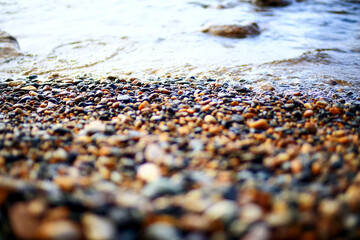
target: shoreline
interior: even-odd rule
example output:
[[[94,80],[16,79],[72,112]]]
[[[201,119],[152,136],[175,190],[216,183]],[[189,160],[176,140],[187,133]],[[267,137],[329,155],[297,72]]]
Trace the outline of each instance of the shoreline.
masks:
[[[134,78],[118,78],[114,76],[97,79],[85,78],[61,78],[56,73],[52,80],[42,81],[35,75],[21,80],[3,81],[0,85],[1,118],[0,131],[0,184],[2,217],[0,231],[5,236],[32,239],[66,238],[71,239],[123,239],[189,239],[193,236],[203,239],[251,239],[257,237],[261,239],[325,239],[339,237],[354,239],[359,237],[359,224],[356,217],[360,210],[359,164],[360,160],[360,99],[356,96],[334,96],[323,98],[300,91],[281,92],[271,86],[255,89],[242,84],[234,85],[214,79],[176,79],[172,78],[150,81]]]

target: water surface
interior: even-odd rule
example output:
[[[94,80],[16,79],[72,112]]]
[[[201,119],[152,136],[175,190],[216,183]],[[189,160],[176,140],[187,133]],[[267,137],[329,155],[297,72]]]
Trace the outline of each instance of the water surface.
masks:
[[[24,56],[1,64],[0,69],[0,77],[31,74],[46,75],[56,71],[64,75],[79,75],[90,72],[95,75],[160,76],[168,75],[185,77],[189,76],[212,77],[235,80],[244,79],[253,84],[257,82],[263,83],[300,85],[311,88],[324,86],[336,82],[345,88],[349,86],[356,92],[359,86],[360,60],[360,1],[339,1],[311,0],[295,2],[288,7],[274,8],[259,8],[245,1],[195,0],[139,0],[127,1],[105,0],[100,1],[88,0],[50,0],[45,2],[38,0],[9,0],[0,2],[0,29],[5,30],[17,38]],[[258,36],[241,39],[232,39],[208,35],[200,31],[203,27],[212,24],[245,24],[251,22],[257,22],[263,32]]]

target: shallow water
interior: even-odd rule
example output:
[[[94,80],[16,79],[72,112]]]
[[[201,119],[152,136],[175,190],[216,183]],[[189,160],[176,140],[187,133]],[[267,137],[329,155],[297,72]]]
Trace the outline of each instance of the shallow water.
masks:
[[[54,72],[70,75],[89,73],[100,75],[162,76],[167,75],[215,77],[234,80],[244,79],[250,84],[267,82],[275,85],[294,84],[308,88],[326,86],[330,82],[357,91],[359,86],[360,60],[360,1],[337,1],[311,0],[295,2],[291,6],[276,8],[259,8],[245,1],[194,0],[153,0],[149,1],[141,0],[126,1],[106,0],[99,1],[83,0],[74,1],[66,0],[33,1],[23,0],[0,1],[0,29],[5,30],[17,38],[24,56],[1,64],[0,69],[0,77],[29,74],[48,74]],[[208,35],[200,31],[205,25],[214,24],[250,23],[257,22],[262,31],[260,35],[243,39],[232,39]]]

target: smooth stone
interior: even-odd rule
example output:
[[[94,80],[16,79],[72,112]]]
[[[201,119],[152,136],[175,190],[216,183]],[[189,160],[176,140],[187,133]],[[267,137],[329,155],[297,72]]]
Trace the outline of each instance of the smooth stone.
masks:
[[[132,99],[127,95],[118,95],[117,98],[118,101],[127,102],[128,102]]]
[[[223,200],[221,201],[216,203],[211,206],[205,211],[205,215],[210,218],[214,220],[222,220],[225,224],[228,223],[235,218],[238,214],[239,209],[238,208],[237,204],[233,201],[227,200]]]
[[[151,182],[157,180],[160,176],[161,178],[161,171],[159,167],[155,164],[151,163],[146,163],[141,165],[140,165],[137,171],[137,177],[146,182]]]
[[[110,219],[103,217],[90,213],[85,213],[82,217],[81,221],[84,227],[84,233],[86,238],[88,239],[97,240],[114,239],[116,233],[116,229],[115,225]]]
[[[37,240],[38,239],[65,239],[74,240],[79,239],[81,238],[81,234],[80,227],[74,222],[67,220],[56,220],[58,221],[53,221],[45,222],[40,225],[36,235]]]
[[[253,36],[258,35],[260,34],[260,30],[259,26],[255,23],[250,23],[252,24],[242,26],[240,25],[214,25],[207,27],[209,28],[202,29],[202,32],[211,34],[212,35],[225,37],[234,38],[244,38],[248,36]]]
[[[22,87],[21,90],[32,91],[37,91],[37,88],[33,86],[24,86],[26,87]]]
[[[325,108],[328,104],[326,101],[320,100],[321,101],[317,101],[315,105],[317,107],[321,108]]]
[[[155,223],[146,228],[145,233],[145,239],[148,240],[170,240],[168,239],[174,240],[178,240],[182,239],[180,236],[180,234],[176,228],[175,227],[175,226],[165,223]]]
[[[269,124],[268,124],[267,120],[263,119],[260,119],[256,121],[252,121],[249,123],[249,127],[252,128],[254,128],[260,130],[265,130],[269,128]]]
[[[205,123],[212,124],[218,123],[217,122],[217,121],[215,117],[211,115],[206,115],[204,119]]]
[[[307,118],[313,116],[314,114],[313,110],[309,109],[307,110],[303,113],[303,117]]]
[[[153,198],[156,197],[164,195],[173,195],[177,194],[182,191],[181,190],[181,186],[175,183],[169,179],[162,177],[164,178],[159,178],[155,181],[150,182],[143,188],[142,193],[145,197]]]
[[[165,153],[164,151],[159,145],[155,144],[151,144],[147,146],[144,153],[145,158],[147,161],[152,162],[159,163],[164,161],[165,157]]]
[[[241,216],[241,220],[248,224],[261,220],[263,216],[263,212],[261,208],[258,205],[249,203],[251,204],[244,205],[242,208],[240,216]]]
[[[32,215],[29,211],[28,206],[29,205],[24,202],[18,202],[11,206],[8,210],[9,217],[10,223],[11,228],[15,236],[20,239],[34,239],[39,222],[37,219],[37,216]]]

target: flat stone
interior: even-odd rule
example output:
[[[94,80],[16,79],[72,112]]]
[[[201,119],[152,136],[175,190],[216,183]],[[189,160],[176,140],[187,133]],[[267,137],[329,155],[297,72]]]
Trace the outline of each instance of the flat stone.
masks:
[[[240,25],[214,25],[207,27],[209,28],[202,29],[202,32],[211,34],[212,35],[225,37],[232,38],[244,38],[248,36],[255,36],[260,34],[260,30],[259,26],[255,23],[250,23],[252,24],[242,26]]]
[[[127,95],[118,95],[117,98],[118,101],[127,102],[128,102],[132,99]]]

